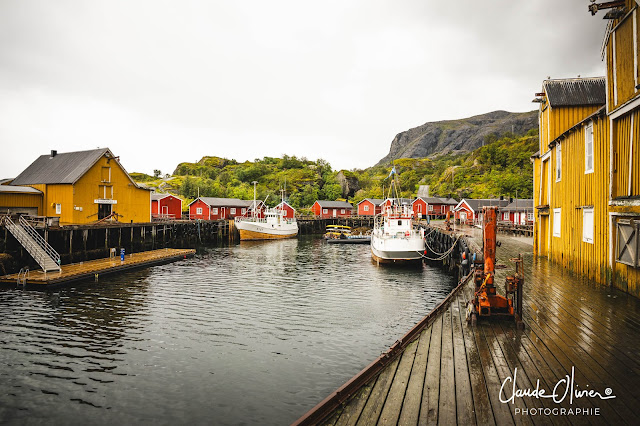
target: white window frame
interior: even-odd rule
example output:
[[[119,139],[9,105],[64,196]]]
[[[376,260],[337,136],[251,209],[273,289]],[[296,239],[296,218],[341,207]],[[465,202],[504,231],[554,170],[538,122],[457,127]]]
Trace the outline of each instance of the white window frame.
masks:
[[[363,207],[363,211],[368,212],[369,210],[369,205],[366,205],[366,203]]]
[[[324,214],[328,214],[328,209],[324,208],[323,210],[322,208],[322,213]]]
[[[246,208],[242,208],[241,210],[241,214],[244,214],[242,215],[246,214]]]
[[[585,174],[594,173],[594,137],[593,122],[591,121],[585,126]],[[591,163],[591,167],[588,166],[588,161],[590,157]]]
[[[341,209],[340,213],[343,214],[347,213],[346,212],[345,209]]]
[[[527,221],[534,221],[534,213],[530,212],[528,212],[527,215]]]
[[[509,219],[510,213],[508,212],[503,212],[503,221],[509,221]]]
[[[230,214],[235,215],[236,213],[236,208],[230,208]]]
[[[582,208],[583,218],[583,222],[582,241],[588,243],[593,244],[594,234],[594,208]],[[590,215],[590,219],[586,218]]]
[[[429,212],[433,211],[433,206],[434,205],[430,204],[428,206],[428,211],[431,211]]]
[[[203,208],[201,207],[197,207],[196,210],[196,214],[201,215],[203,212]]]
[[[61,213],[61,204],[55,204],[55,210],[56,214],[60,215]]]
[[[553,236],[558,238],[561,237],[561,208],[557,208],[553,209]]]
[[[562,157],[561,144],[557,142],[556,147],[556,172],[555,181],[557,182],[561,181],[562,171]]]
[[[218,215],[218,208],[212,208],[211,211],[211,215]]]

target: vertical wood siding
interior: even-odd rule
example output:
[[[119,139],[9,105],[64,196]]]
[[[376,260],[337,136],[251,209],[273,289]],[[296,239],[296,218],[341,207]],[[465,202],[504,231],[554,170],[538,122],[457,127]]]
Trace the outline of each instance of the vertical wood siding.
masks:
[[[561,157],[562,175],[560,182],[555,182],[555,174],[551,181],[550,213],[557,208],[561,208],[561,233],[559,238],[552,235],[549,250],[549,256],[555,262],[573,271],[602,283],[606,283],[609,275],[608,266],[608,243],[609,239],[608,212],[609,136],[609,120],[604,118],[594,120],[594,173],[585,174],[585,125],[581,126],[561,140],[562,159]],[[583,208],[591,206],[594,210],[594,228],[593,243],[583,242]],[[554,166],[557,146],[553,147],[551,161]],[[550,215],[551,229],[553,229],[553,216]],[[547,237],[546,230],[540,233]]]

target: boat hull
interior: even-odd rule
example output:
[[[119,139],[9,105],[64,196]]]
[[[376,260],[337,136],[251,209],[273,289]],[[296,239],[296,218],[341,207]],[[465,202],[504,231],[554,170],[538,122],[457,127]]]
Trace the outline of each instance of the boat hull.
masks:
[[[372,258],[376,263],[393,264],[398,263],[396,264],[417,263],[422,260],[422,256],[415,251],[382,251],[376,250],[372,245],[371,250]]]
[[[236,223],[236,228],[238,229],[240,236],[240,240],[265,240],[291,238],[296,237],[298,230],[297,224],[284,224],[280,226],[276,225],[271,226],[270,224],[258,223],[245,221]]]
[[[417,262],[421,261],[425,247],[424,240],[418,237],[404,238],[386,238],[373,235],[371,242],[371,248],[372,258],[378,263],[398,263]]]

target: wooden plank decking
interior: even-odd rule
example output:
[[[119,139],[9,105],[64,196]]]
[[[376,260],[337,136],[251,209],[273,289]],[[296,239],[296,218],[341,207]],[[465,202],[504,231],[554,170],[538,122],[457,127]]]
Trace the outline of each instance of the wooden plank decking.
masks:
[[[78,263],[63,265],[61,273],[55,272],[44,274],[42,270],[30,271],[26,284],[33,287],[45,287],[51,285],[56,285],[72,281],[89,278],[94,278],[95,274],[102,275],[171,261],[193,256],[195,253],[195,249],[171,249],[167,248],[130,254],[125,256],[125,260],[121,262],[120,257],[99,259]],[[16,284],[18,274],[13,274],[0,277],[0,283],[9,283]]]
[[[465,321],[465,308],[472,295],[472,283],[465,285],[450,298],[450,302],[396,358],[349,399],[322,421],[324,425],[419,424],[503,425],[508,424],[634,424],[640,395],[640,301],[624,293],[582,280],[543,260],[533,260],[530,254],[525,256],[524,330],[518,330],[509,320],[479,321],[475,328]],[[535,389],[537,384],[550,395],[557,383],[574,372],[575,390],[595,390],[606,396],[605,389],[610,388],[615,398],[603,400],[597,397],[574,398],[572,405],[568,396],[561,402],[530,396],[513,399],[513,404],[500,401],[500,387],[506,383],[502,399],[512,397],[512,381],[517,368],[517,389]],[[500,236],[503,246],[497,250],[500,263],[520,252],[530,252],[532,248],[523,239]],[[503,288],[505,275],[514,269],[508,263],[508,269],[498,272],[496,284]],[[563,381],[557,390],[561,395],[565,389]]]

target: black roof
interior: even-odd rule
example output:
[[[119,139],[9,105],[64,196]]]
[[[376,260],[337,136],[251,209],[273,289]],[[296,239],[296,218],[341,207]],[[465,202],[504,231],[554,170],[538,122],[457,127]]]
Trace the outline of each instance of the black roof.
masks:
[[[570,106],[601,105],[605,105],[606,101],[606,88],[605,77],[595,77],[593,78],[577,78],[569,79],[547,80],[543,82],[543,88],[546,93],[549,104],[553,107]]]

